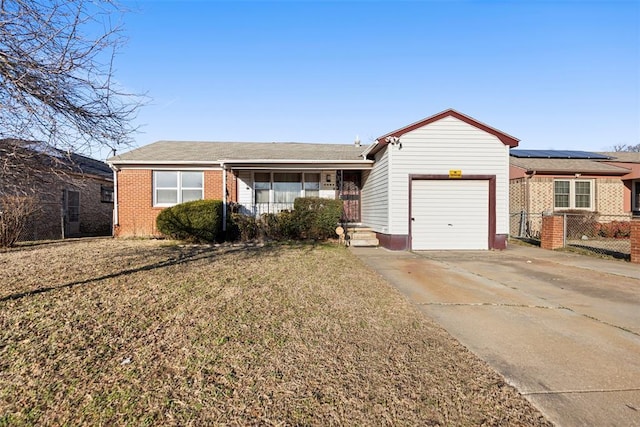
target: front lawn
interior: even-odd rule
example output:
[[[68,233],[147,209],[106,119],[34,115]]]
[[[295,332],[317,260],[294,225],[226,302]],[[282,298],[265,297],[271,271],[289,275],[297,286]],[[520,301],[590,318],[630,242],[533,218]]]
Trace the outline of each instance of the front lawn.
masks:
[[[62,242],[0,252],[0,425],[202,425],[221,424],[244,425],[547,425],[541,415],[498,375],[410,305],[380,277],[368,270],[345,248],[328,245],[278,245],[255,248],[182,246],[169,241],[103,240]]]

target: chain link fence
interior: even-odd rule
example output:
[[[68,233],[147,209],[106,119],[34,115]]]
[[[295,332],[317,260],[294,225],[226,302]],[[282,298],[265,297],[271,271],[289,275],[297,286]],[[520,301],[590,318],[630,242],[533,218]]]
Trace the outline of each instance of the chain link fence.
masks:
[[[599,254],[612,256],[618,258],[629,258],[631,253],[631,243],[630,239],[631,219],[629,215],[568,214],[563,214],[565,227],[565,247],[572,247],[582,249]]]
[[[64,231],[63,214],[59,203],[41,203],[39,211],[29,217],[21,234],[18,241],[23,242],[43,240],[56,240],[64,238]]]
[[[522,211],[520,212],[510,214],[510,235],[517,238],[539,244],[541,236],[542,226],[542,221],[543,213],[530,213]]]
[[[563,216],[565,234],[564,247],[571,247],[598,254],[611,256],[626,259],[630,258],[631,248],[630,235],[631,215],[602,215],[591,212],[583,213],[556,213]],[[510,236],[539,245],[541,237],[543,213],[516,212],[510,214]]]

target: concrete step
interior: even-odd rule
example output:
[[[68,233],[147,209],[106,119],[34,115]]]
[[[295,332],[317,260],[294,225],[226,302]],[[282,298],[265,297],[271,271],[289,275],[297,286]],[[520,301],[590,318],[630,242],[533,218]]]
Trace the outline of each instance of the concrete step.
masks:
[[[361,227],[347,228],[348,244],[355,247],[377,247],[379,244],[376,234],[371,228]]]
[[[380,244],[377,238],[369,239],[361,239],[357,238],[359,239],[351,239],[347,242],[349,242],[349,246],[358,247],[376,247]]]

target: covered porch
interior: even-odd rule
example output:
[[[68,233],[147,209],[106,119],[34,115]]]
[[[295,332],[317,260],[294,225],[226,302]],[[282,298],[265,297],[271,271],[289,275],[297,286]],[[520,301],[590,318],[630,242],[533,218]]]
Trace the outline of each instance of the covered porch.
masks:
[[[344,208],[342,222],[348,224],[361,224],[361,197],[362,169],[335,169],[308,167],[266,169],[257,167],[251,168],[245,166],[244,168],[234,167],[233,172],[237,179],[237,192],[236,199],[239,206],[239,212],[251,216],[260,216],[264,214],[273,214],[283,211],[293,209],[295,199],[301,197],[317,197],[343,200]]]

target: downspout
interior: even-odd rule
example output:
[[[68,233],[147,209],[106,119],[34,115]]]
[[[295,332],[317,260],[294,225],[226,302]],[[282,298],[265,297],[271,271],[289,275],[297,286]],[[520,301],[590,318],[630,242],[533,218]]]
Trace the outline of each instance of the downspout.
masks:
[[[113,218],[112,237],[115,237],[115,226],[119,225],[118,202],[118,184],[117,175],[118,169],[113,164],[109,164],[109,167],[113,170],[114,178],[114,189],[113,193],[114,201]]]
[[[223,175],[222,183],[223,189],[222,187],[223,197],[223,207],[222,218],[223,216],[222,228],[223,232],[226,231],[227,221],[227,174],[226,167],[222,161],[221,164]]]

